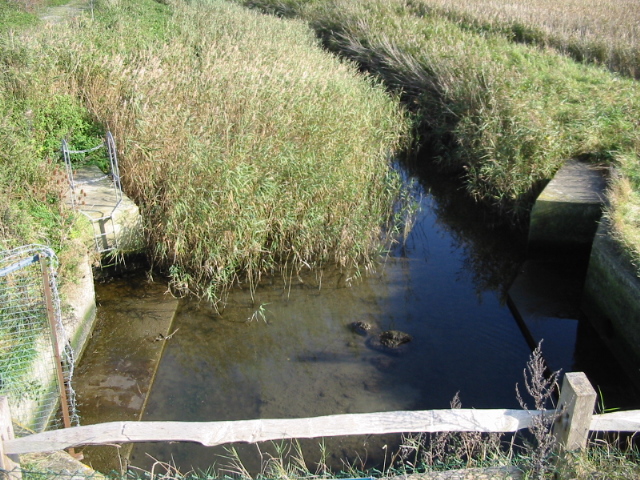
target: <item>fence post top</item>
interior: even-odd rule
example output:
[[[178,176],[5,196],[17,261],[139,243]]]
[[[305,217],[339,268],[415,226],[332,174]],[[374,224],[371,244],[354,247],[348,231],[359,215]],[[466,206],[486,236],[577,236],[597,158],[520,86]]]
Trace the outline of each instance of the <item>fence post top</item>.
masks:
[[[566,372],[564,377],[573,384],[579,386],[588,390],[591,389],[595,394],[595,391],[588,378],[584,372]]]
[[[596,402],[597,394],[584,372],[567,372],[563,379],[558,406],[559,417],[554,425],[553,432],[558,442],[568,451],[585,449],[586,445],[594,407]]]

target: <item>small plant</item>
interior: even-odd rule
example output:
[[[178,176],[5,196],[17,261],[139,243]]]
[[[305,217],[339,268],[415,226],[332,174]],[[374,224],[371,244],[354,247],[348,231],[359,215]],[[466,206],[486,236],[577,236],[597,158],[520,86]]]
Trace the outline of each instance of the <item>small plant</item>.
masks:
[[[410,471],[426,468],[430,470],[447,470],[457,468],[471,468],[495,463],[496,461],[503,462],[505,457],[502,447],[501,434],[487,434],[479,432],[440,432],[427,435],[423,433],[403,436],[403,442],[399,450],[396,461],[396,468],[404,468],[409,467]],[[458,392],[451,401],[451,409],[460,409],[462,406]]]
[[[550,415],[534,415],[529,430],[533,437],[533,443],[524,438],[524,444],[528,466],[534,478],[543,478],[552,468],[552,456],[557,444],[551,430],[554,422],[560,413]],[[553,398],[558,392],[558,379],[560,370],[547,375],[547,367],[541,352],[542,341],[533,352],[523,373],[525,389],[533,401],[535,410],[544,410],[555,406],[551,405]],[[517,385],[516,386],[517,399],[522,409],[529,410],[529,406],[523,397]]]

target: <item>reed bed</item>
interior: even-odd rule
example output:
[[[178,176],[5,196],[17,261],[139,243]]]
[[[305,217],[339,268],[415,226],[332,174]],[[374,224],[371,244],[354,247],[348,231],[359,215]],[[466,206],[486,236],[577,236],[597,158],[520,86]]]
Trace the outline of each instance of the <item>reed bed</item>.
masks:
[[[636,81],[615,75],[603,69],[578,63],[552,50],[514,43],[502,35],[475,31],[433,10],[420,1],[376,0],[361,2],[313,0],[286,3],[288,12],[295,11],[312,25],[329,48],[357,61],[365,68],[381,77],[393,90],[401,92],[406,103],[419,112],[423,127],[422,144],[431,150],[433,159],[444,168],[461,173],[468,191],[475,198],[493,205],[504,218],[525,224],[533,199],[566,159],[576,157],[598,163],[619,165],[625,178],[637,178],[639,145],[640,87]],[[249,4],[277,12],[282,2],[269,0],[252,0]],[[618,228],[627,245],[638,242],[623,228]],[[636,211],[637,198],[628,195],[625,200],[631,210]],[[638,223],[626,216],[630,230],[638,230]]]
[[[142,207],[149,257],[172,276],[172,287],[176,293],[194,293],[219,301],[228,286],[239,282],[253,287],[262,274],[311,267],[331,262],[347,268],[374,262],[393,223],[401,186],[399,175],[392,169],[390,157],[410,132],[407,116],[381,85],[359,72],[354,65],[322,51],[305,23],[273,19],[219,0],[170,4],[122,1],[102,3],[94,21],[85,19],[70,27],[26,35],[21,46],[48,61],[30,67],[44,83],[48,77],[58,79],[46,88],[62,88],[81,100],[93,117],[111,130],[118,142],[125,191]]]

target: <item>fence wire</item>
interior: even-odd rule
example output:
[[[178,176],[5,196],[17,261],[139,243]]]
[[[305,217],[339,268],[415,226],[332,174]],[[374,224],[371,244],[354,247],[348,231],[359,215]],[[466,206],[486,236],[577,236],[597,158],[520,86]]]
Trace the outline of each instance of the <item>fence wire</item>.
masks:
[[[60,399],[66,397],[67,410],[70,414],[68,424],[79,424],[75,404],[75,396],[71,387],[74,364],[74,355],[67,338],[62,322],[56,278],[57,258],[50,248],[39,245],[29,245],[12,250],[0,252],[0,394],[8,398],[17,436],[64,426]],[[58,365],[62,368],[63,383],[59,382]],[[58,355],[53,345],[57,345]],[[47,302],[47,293],[51,301]]]

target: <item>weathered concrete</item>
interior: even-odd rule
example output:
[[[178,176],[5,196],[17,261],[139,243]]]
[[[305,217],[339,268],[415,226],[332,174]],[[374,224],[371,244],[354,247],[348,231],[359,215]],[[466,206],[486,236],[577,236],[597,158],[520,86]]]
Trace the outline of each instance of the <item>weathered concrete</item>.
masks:
[[[97,166],[85,166],[74,171],[74,181],[76,185],[76,208],[94,222],[94,236],[101,250],[113,247],[114,235],[117,242],[117,249],[119,253],[129,253],[139,251],[143,248],[143,237],[142,222],[138,207],[130,198],[123,194],[119,206],[114,190],[112,181],[108,178],[103,179],[104,175]],[[98,220],[107,216],[112,216],[113,222]]]
[[[60,289],[62,321],[77,359],[81,357],[88,338],[92,331],[96,313],[96,308],[94,282],[90,255],[86,252],[78,261],[74,278],[64,283]]]
[[[47,478],[58,480],[61,478],[68,480],[85,480],[89,479],[102,480],[106,479],[106,477],[85,465],[64,451],[44,453],[37,453],[21,455],[21,467],[26,471],[31,471],[38,472],[37,477],[43,479]],[[50,472],[48,474],[43,472]]]
[[[640,280],[636,269],[624,255],[610,235],[607,222],[603,221],[599,227],[592,248],[582,301],[582,308],[584,312],[636,384],[640,386]]]
[[[138,282],[129,282],[127,287],[107,285],[99,286],[97,299],[100,305],[108,306],[109,316],[98,311],[95,334],[90,341],[83,361],[76,372],[75,388],[82,407],[80,412],[83,425],[114,421],[140,420],[160,361],[165,343],[171,340],[171,326],[178,303],[177,299],[166,293],[166,285],[145,282],[144,277]],[[122,468],[120,457],[125,464],[132,444],[116,449],[112,447],[89,447],[85,449],[87,461],[95,468],[105,473]]]
[[[601,216],[602,208],[606,185],[605,170],[577,160],[570,160],[559,170],[537,199],[531,213],[528,247],[528,252],[530,257],[572,253],[588,253],[597,228],[597,223]]]

